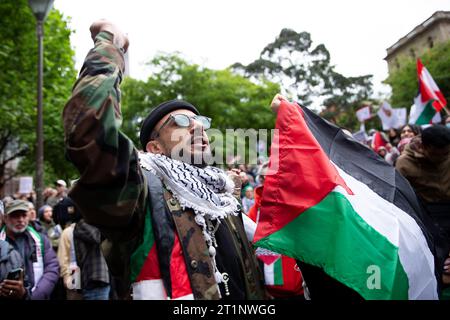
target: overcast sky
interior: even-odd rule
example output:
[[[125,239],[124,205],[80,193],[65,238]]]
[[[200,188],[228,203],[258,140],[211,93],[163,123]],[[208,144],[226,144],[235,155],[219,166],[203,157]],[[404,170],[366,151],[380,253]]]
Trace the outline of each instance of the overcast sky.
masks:
[[[145,65],[158,51],[167,52],[179,51],[190,61],[215,69],[223,69],[235,62],[249,63],[256,59],[266,44],[273,41],[283,28],[291,28],[298,32],[307,31],[312,35],[313,45],[323,43],[330,52],[332,64],[336,66],[336,70],[346,76],[356,76],[366,74],[373,74],[376,91],[387,92],[380,82],[387,77],[387,64],[383,59],[386,55],[386,49],[438,10],[450,11],[450,0],[444,0],[272,0],[118,0],[55,0],[54,6],[66,16],[71,18],[70,26],[75,32],[70,40],[76,51],[76,67],[79,69],[86,54],[92,46],[89,30],[90,24],[97,19],[106,18],[118,24],[124,32],[128,33],[130,40],[130,76],[145,80],[149,75],[149,70]]]

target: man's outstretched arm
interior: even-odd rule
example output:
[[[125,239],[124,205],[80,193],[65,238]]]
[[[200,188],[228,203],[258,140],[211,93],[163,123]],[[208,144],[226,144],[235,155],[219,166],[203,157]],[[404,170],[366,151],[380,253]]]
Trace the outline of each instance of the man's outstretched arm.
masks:
[[[98,21],[91,26],[91,35],[95,44],[94,48],[88,53],[77,81],[74,86],[72,96],[64,108],[63,116],[65,133],[66,153],[67,157],[77,168],[80,174],[80,178],[71,192],[70,196],[80,209],[87,222],[103,229],[122,227],[128,226],[143,194],[145,188],[138,164],[137,154],[134,148],[132,141],[119,131],[122,120],[120,106],[120,85],[124,69],[124,59],[123,55],[128,46],[128,38],[113,25],[105,21]]]

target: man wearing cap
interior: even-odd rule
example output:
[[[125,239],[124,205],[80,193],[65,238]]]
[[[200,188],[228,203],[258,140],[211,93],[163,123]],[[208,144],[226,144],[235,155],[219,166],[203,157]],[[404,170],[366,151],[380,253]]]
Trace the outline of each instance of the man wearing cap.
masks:
[[[56,206],[59,202],[67,196],[67,185],[65,181],[60,179],[58,180],[57,180],[55,184],[56,186],[56,191],[57,191],[55,195],[49,197],[46,204],[50,205],[52,208]]]
[[[91,26],[91,36],[95,44],[94,48],[89,52],[73,90],[72,96],[66,105],[63,113],[67,156],[78,169],[81,175],[70,194],[87,222],[98,227],[108,240],[103,243],[104,253],[113,276],[123,281],[118,282],[119,295],[124,296],[129,288],[134,299],[263,299],[264,295],[262,276],[244,230],[240,206],[233,194],[238,188],[223,171],[208,165],[211,158],[209,144],[205,129],[209,128],[211,119],[200,115],[196,107],[186,101],[174,100],[162,103],[153,110],[144,121],[141,129],[140,140],[143,152],[138,152],[130,139],[120,132],[121,116],[119,87],[124,71],[124,54],[128,46],[128,38],[109,22],[99,21]]]
[[[13,200],[5,207],[4,225],[0,230],[0,240],[5,240],[11,244],[16,251],[20,253],[24,261],[24,286],[30,289],[30,298],[33,300],[44,300],[49,299],[59,275],[59,268],[57,258],[49,240],[46,236],[38,232],[29,225],[28,202],[21,200]]]
[[[7,242],[3,240],[0,240],[0,299],[4,298],[9,299],[24,299],[29,297],[27,290],[24,286],[23,275],[19,275],[18,279],[14,280],[8,278],[9,273],[20,268],[23,268],[23,260],[20,254]],[[4,213],[4,204],[0,199],[0,229],[2,225],[2,221]]]

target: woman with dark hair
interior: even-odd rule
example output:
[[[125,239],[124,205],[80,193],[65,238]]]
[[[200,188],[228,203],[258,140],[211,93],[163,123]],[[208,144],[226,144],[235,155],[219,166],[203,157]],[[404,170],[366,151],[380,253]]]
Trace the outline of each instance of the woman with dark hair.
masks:
[[[394,147],[396,147],[400,141],[400,135],[399,130],[398,130],[394,128],[390,128],[388,132],[388,136],[390,144]]]
[[[401,130],[400,131],[400,137],[401,139],[398,144],[397,147],[400,153],[401,154],[402,154],[406,146],[407,145],[408,145],[412,138],[416,137],[416,136],[420,135],[421,131],[419,126],[408,124],[404,126],[403,126]]]
[[[406,124],[408,125],[403,126],[400,132],[400,137],[401,139],[408,138],[412,138],[420,134],[421,132],[420,127],[415,125],[410,124]]]

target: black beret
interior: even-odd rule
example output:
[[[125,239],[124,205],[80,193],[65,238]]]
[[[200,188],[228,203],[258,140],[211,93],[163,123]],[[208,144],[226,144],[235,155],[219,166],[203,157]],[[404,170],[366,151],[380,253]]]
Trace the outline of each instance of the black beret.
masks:
[[[186,109],[191,111],[198,115],[199,113],[197,109],[191,104],[185,101],[181,100],[171,100],[162,103],[152,110],[143,122],[140,133],[140,141],[143,149],[145,152],[146,145],[149,140],[150,135],[154,128],[157,123],[166,115],[175,110],[182,109]]]

